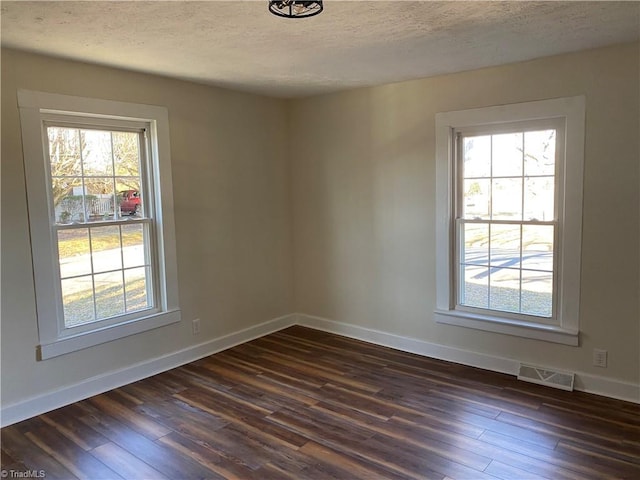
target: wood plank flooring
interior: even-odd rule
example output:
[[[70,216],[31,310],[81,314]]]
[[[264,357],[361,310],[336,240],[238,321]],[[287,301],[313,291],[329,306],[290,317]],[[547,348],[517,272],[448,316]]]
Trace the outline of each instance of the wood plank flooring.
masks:
[[[512,377],[417,356],[306,328],[292,327],[187,365],[2,429],[2,468],[8,472],[45,471],[47,479],[362,479],[549,479],[571,480],[617,478],[640,479],[640,406],[578,392],[569,393],[518,381]]]

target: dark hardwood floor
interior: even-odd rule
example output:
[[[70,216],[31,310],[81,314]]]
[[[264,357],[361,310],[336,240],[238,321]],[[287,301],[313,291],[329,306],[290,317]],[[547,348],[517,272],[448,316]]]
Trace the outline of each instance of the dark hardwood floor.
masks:
[[[2,467],[10,478],[28,470],[45,471],[46,478],[129,479],[180,479],[203,478],[266,479],[549,479],[571,480],[617,478],[640,479],[640,406],[578,392],[569,393],[518,381],[512,377],[417,356],[301,327],[293,327],[190,364],[2,429]]]

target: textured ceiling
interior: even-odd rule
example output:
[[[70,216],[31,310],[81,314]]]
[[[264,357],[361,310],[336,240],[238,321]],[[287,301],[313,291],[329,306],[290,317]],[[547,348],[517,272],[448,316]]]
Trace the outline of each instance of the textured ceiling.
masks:
[[[325,0],[325,11],[316,17],[304,19],[282,19],[268,13],[266,0],[248,1],[161,2],[49,1],[45,2],[1,1],[2,46],[72,59],[168,76],[279,97],[296,97],[455,72],[636,40],[640,38],[640,2],[515,2],[349,1]]]

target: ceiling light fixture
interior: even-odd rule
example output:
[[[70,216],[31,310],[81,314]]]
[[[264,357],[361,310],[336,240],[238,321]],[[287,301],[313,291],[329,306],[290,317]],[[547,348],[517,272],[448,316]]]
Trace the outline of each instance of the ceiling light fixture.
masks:
[[[269,11],[273,14],[281,17],[290,18],[299,18],[310,17],[318,14],[323,11],[323,1],[321,0],[310,1],[290,0],[269,0]]]

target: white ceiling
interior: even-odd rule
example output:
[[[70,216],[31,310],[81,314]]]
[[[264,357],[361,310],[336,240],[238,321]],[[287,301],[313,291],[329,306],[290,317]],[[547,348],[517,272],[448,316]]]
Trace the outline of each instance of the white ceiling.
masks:
[[[83,61],[180,78],[207,84],[281,97],[297,97],[473,69],[640,39],[640,2],[552,2],[380,1],[347,1],[325,0],[325,11],[315,17],[303,19],[282,19],[268,13],[266,0],[192,2],[184,1],[71,2],[67,1],[28,2],[1,1],[2,46]]]

